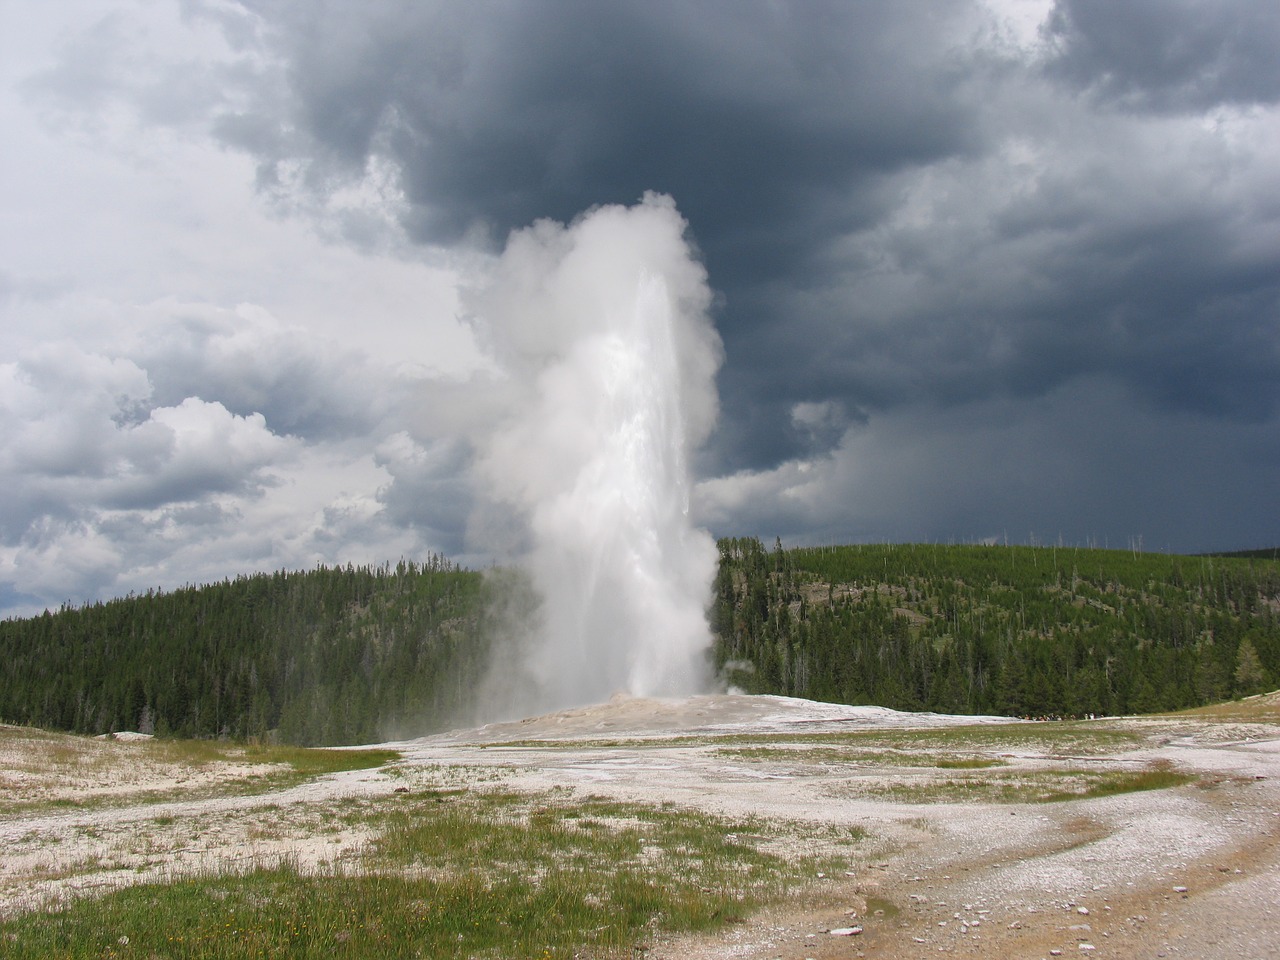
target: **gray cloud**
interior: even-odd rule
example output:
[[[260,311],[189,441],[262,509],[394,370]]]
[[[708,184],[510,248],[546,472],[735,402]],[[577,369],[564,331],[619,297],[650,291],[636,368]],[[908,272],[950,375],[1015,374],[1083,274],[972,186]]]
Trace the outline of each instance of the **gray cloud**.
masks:
[[[1276,367],[1267,329],[1253,320],[1276,310],[1275,250],[1234,250],[1243,222],[1269,222],[1257,204],[1267,182],[1243,183],[1266,155],[1227,147],[1219,134],[1146,129],[1092,113],[1072,99],[1080,86],[1189,104],[1274,100],[1271,21],[1261,5],[1191,5],[1060,3],[1044,29],[1053,42],[1045,63],[984,38],[992,23],[979,7],[912,4],[686,5],[682,4],[342,5],[318,20],[291,4],[255,3],[265,34],[289,65],[287,112],[273,117],[281,136],[234,141],[254,151],[266,173],[300,160],[314,169],[313,190],[363,174],[371,156],[389,157],[400,170],[410,231],[426,242],[452,242],[481,230],[497,237],[542,215],[566,220],[593,203],[634,200],[644,189],[664,189],[679,201],[726,301],[717,316],[730,362],[721,380],[727,418],[706,469],[776,462],[812,442],[812,431],[797,430],[790,406],[838,399],[851,409],[886,408],[923,395],[955,402],[1000,392],[1031,396],[1073,377],[1107,371],[1156,401],[1225,416],[1263,416],[1275,401]],[[223,119],[224,128],[264,129],[265,118],[250,111]],[[929,205],[915,223],[903,211],[913,200]]]
[[[1257,0],[1127,0],[1122,4],[1103,0],[1058,0],[1045,29],[1057,52],[1047,67],[1052,74],[1108,101],[1130,109],[1200,111],[1224,104],[1274,103],[1280,94],[1280,7]]]
[[[34,345],[0,367],[0,472],[7,494],[0,503],[0,576],[17,604],[72,602],[145,586],[177,584],[234,572],[362,559],[378,563],[388,545],[409,555],[440,546],[441,533],[423,522],[401,523],[407,510],[386,509],[422,491],[412,486],[377,500],[378,486],[395,488],[402,472],[372,451],[381,436],[406,415],[400,405],[410,383],[353,350],[285,328],[260,310],[168,305],[143,311],[141,326],[100,345],[54,340]],[[455,530],[449,546],[461,544]]]
[[[468,443],[455,439],[421,442],[414,440],[406,431],[389,436],[377,449],[374,460],[389,473],[391,481],[379,491],[378,499],[385,509],[385,521],[399,528],[417,530],[424,542],[451,556],[460,556],[467,552],[467,525],[473,509],[472,494],[468,480],[471,464],[471,453]]]
[[[138,11],[119,5],[106,5],[87,16],[82,28],[59,38],[54,63],[25,78],[19,87],[30,98],[44,104],[51,112],[49,120],[91,127],[109,125],[117,108],[126,103],[144,122],[174,126],[204,123],[211,112],[227,110],[232,104],[227,97],[238,87],[248,65],[216,55],[191,35],[158,17],[147,19]]]
[[[75,31],[21,90],[46,126],[128,154],[130,168],[163,180],[168,139],[231,152],[269,211],[375,263],[448,262],[471,274],[527,224],[663,191],[674,198],[708,271],[725,359],[718,378],[721,419],[698,458],[701,509],[718,532],[811,538],[960,539],[1003,535],[1111,539],[1137,533],[1184,550],[1280,539],[1270,492],[1280,461],[1274,442],[1280,405],[1280,19],[1268,3],[1058,0],[1038,32],[1008,29],[999,2],[488,2],[205,0],[142,7],[120,0],[107,17]],[[174,527],[220,531],[212,554],[263,561],[462,546],[468,526],[496,522],[476,514],[466,483],[472,438],[503,405],[501,381],[433,382],[399,370],[364,354],[360,310],[321,337],[249,310],[201,305],[201,264],[175,260],[186,288],[165,302],[164,278],[145,292],[101,294],[116,303],[152,303],[143,331],[122,330],[117,344],[87,343],[93,323],[70,324],[86,342],[4,354],[4,475],[27,477],[0,506],[0,568],[26,548],[26,569],[110,571],[120,554]],[[15,317],[48,318],[82,279],[51,260],[11,265],[0,278],[0,307]],[[195,247],[234,243],[194,216],[181,234]],[[220,454],[217,443],[252,436],[275,447]],[[36,310],[34,277],[59,277]],[[218,294],[234,305],[235,275],[217,276]],[[78,529],[84,560],[57,555]],[[33,596],[35,575],[0,586]],[[154,37],[137,27],[148,15],[163,21]],[[272,303],[269,283],[245,300]],[[303,505],[283,521],[285,493]]]
[[[1123,548],[1139,536],[1147,550],[1195,551],[1268,545],[1280,535],[1280,528],[1257,479],[1260,465],[1277,463],[1280,447],[1273,423],[1222,423],[1187,414],[1170,417],[1135,400],[1110,380],[1088,378],[1063,385],[1030,402],[1005,396],[942,408],[928,403],[902,407],[847,430],[838,446],[825,456],[788,461],[768,471],[751,471],[705,480],[698,490],[696,509],[719,535],[737,535],[744,515],[751,516],[758,529],[793,543],[872,541],[971,542],[982,540]]]
[[[249,492],[270,481],[263,472],[288,454],[288,442],[269,431],[261,415],[235,416],[220,403],[189,396],[175,405],[154,404],[147,373],[131,359],[87,353],[71,345],[47,345],[0,371],[0,389],[5,397],[0,412],[5,427],[0,445],[0,470],[8,478],[10,491],[3,521],[4,539],[13,543],[38,532],[44,522],[74,523],[88,510],[152,508],[171,503],[196,502],[218,493]]]
[[[268,317],[257,319],[226,311],[213,311],[193,305],[172,307],[173,319],[156,330],[140,345],[139,360],[146,365],[157,404],[175,404],[190,396],[214,398],[238,416],[262,415],[272,431],[312,440],[332,440],[370,434],[398,400],[394,383],[357,349],[318,339],[303,330],[285,328]]]
[[[399,168],[410,232],[431,243],[501,234],[543,215],[565,220],[591,204],[636,198],[645,188],[669,191],[687,216],[723,300],[716,315],[728,360],[720,380],[725,417],[700,465],[704,473],[767,468],[834,442],[840,431],[813,412],[836,410],[861,422],[925,403],[942,413],[977,403],[1057,397],[1074,382],[1108,383],[1153,414],[1156,433],[1189,414],[1212,422],[1270,423],[1280,399],[1280,286],[1274,141],[1261,114],[1200,112],[1252,105],[1274,112],[1280,89],[1280,18],[1264,4],[1064,3],[1042,26],[1043,48],[1017,48],[980,5],[882,4],[548,4],[342,7],[307,30],[291,4],[252,4],[275,51],[289,64],[287,107],[273,151],[255,148],[264,171],[301,159],[319,171],[309,186],[328,190],[338,170],[360,177],[372,156],[388,158]],[[250,110],[233,122],[262,127]]]
[[[251,3],[275,52],[289,63],[287,114],[274,100],[218,121],[227,141],[260,155],[264,182],[278,182],[280,167],[301,161],[312,170],[309,186],[328,190],[339,176],[360,177],[371,154],[386,154],[398,163],[409,204],[408,224],[419,239],[451,243],[478,229],[501,236],[544,215],[566,222],[594,203],[632,202],[650,188],[680,198],[714,264],[727,273],[773,269],[829,232],[873,218],[886,201],[876,191],[882,174],[952,154],[971,142],[974,111],[949,50],[968,22],[964,10],[946,14],[932,5],[597,3],[422,3],[330,4],[321,12],[280,3]]]

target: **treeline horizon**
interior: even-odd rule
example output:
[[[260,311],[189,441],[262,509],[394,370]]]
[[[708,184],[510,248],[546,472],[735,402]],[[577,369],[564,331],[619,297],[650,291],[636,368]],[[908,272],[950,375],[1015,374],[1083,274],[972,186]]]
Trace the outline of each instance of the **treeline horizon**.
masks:
[[[1070,547],[889,544],[766,549],[756,538],[724,538],[709,614],[714,641],[708,655],[725,687],[820,700],[952,713],[1054,716],[1156,712],[1197,706],[1273,689],[1280,680],[1280,563],[1265,551],[1195,556]],[[0,721],[93,734],[133,730],[164,736],[264,739],[307,745],[364,743],[434,732],[474,720],[475,694],[488,668],[498,626],[498,578],[461,568],[442,556],[424,561],[253,574],[210,584],[130,596],[0,621]]]

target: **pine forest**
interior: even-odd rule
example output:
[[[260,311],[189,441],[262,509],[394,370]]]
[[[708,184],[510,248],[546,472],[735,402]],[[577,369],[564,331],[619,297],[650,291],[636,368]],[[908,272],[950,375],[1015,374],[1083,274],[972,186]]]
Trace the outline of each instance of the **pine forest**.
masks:
[[[1174,710],[1270,690],[1280,682],[1280,563],[1272,555],[1204,557],[1056,547],[891,545],[767,549],[754,538],[723,539],[710,611],[713,666],[726,688],[900,709],[959,713],[1074,717]],[[461,569],[439,556],[425,562],[259,574],[0,621],[0,721],[93,734],[129,730],[172,736],[275,740],[306,745],[365,743],[432,732],[473,720],[475,694],[512,604],[502,601],[513,577]]]

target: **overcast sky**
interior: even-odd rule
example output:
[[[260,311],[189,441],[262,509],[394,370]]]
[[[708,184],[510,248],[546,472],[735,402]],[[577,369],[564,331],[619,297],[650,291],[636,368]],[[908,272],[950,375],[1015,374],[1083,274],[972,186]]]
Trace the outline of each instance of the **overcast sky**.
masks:
[[[1280,532],[1280,6],[1270,0],[961,0],[868,2],[272,0],[0,0],[0,615],[283,567],[420,558],[429,550],[483,564],[473,537],[472,430],[488,413],[472,385],[494,373],[460,304],[514,231],[544,217],[567,223],[597,204],[634,204],[649,190],[672,197],[707,270],[723,352],[719,420],[696,462],[695,520],[716,535],[781,536],[786,543],[999,540],[1195,551],[1277,545]]]

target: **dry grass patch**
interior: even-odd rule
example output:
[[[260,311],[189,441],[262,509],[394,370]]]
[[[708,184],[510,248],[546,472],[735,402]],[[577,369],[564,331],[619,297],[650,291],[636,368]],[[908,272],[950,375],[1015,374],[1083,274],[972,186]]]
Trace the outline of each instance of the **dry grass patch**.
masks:
[[[50,808],[150,803],[171,799],[190,799],[230,795],[250,795],[286,787],[328,773],[380,766],[400,756],[389,750],[327,750],[227,742],[153,739],[122,740],[85,737],[0,725],[0,815]]]
[[[1172,717],[1186,717],[1219,722],[1280,724],[1280,690],[1241,699],[1162,715]]]

